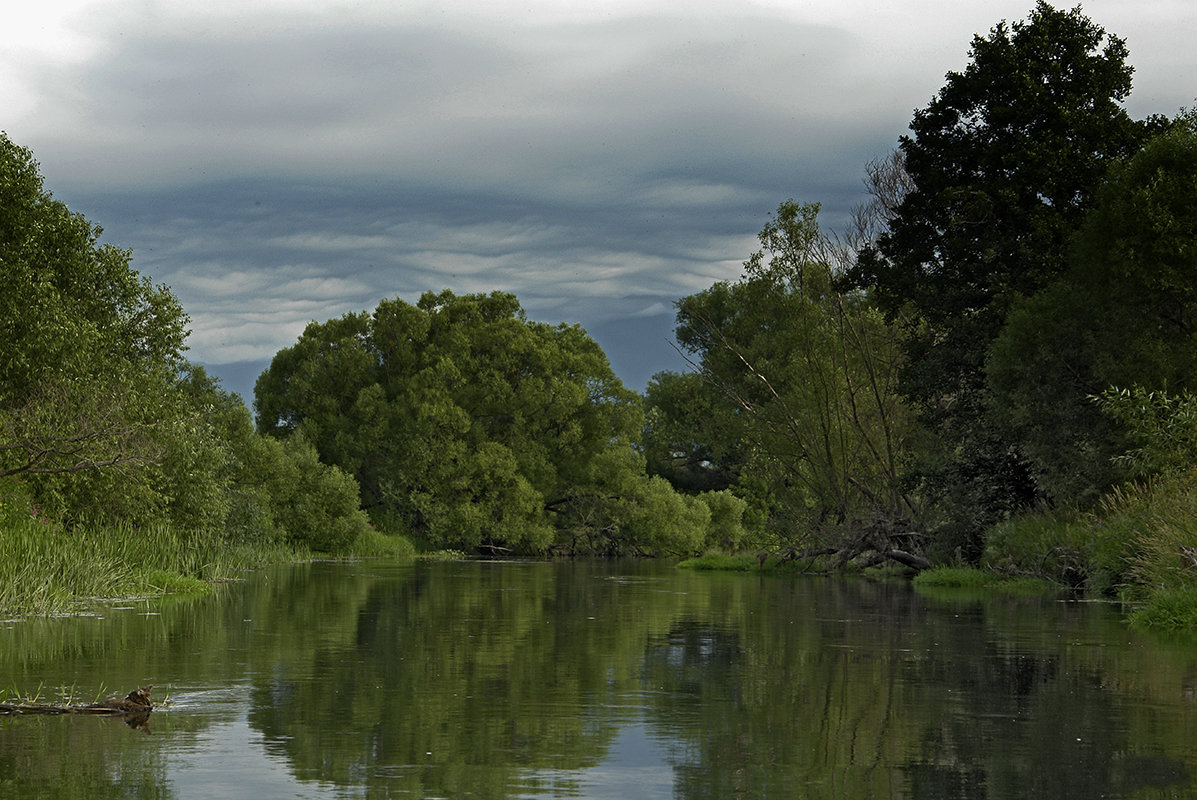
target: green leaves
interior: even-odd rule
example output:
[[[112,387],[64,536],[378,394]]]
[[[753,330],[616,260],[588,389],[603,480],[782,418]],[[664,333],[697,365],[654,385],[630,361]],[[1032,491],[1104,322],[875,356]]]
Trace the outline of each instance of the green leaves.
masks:
[[[1197,130],[1192,116],[1183,116],[1167,131],[1151,139],[1138,154],[1115,168],[1096,194],[1095,204],[1075,238],[1068,270],[1057,283],[1015,306],[987,361],[988,385],[993,397],[992,416],[1032,466],[1044,495],[1061,502],[1087,501],[1127,473],[1142,476],[1164,468],[1142,452],[1115,459],[1126,447],[1125,435],[1141,439],[1143,418],[1128,416],[1132,395],[1120,399],[1106,390],[1112,386],[1138,386],[1135,403],[1168,396],[1152,392],[1191,391],[1197,378],[1197,162]],[[1101,395],[1101,414],[1088,400]],[[1181,415],[1181,408],[1168,406],[1167,414]]]
[[[625,446],[641,425],[638,399],[618,382],[600,348],[578,326],[554,326],[528,321],[514,296],[502,293],[459,296],[446,292],[424,295],[414,306],[397,299],[383,301],[372,315],[354,314],[309,327],[295,345],[280,352],[255,386],[260,430],[277,435],[303,432],[325,460],[355,474],[362,486],[363,502],[374,513],[397,519],[406,530],[436,547],[504,546],[540,553],[554,541],[554,524],[591,478],[590,465],[610,448]]]
[[[830,243],[817,226],[817,204],[782,203],[760,234],[762,249],[747,259],[744,277],[735,283],[720,283],[678,302],[678,342],[693,355],[697,375],[658,375],[649,389],[648,451],[656,469],[685,486],[734,486],[737,493],[753,498],[758,513],[766,514],[788,547],[823,534],[835,527],[879,516],[902,520],[913,511],[897,482],[899,458],[913,424],[897,393],[896,380],[900,343],[897,333],[861,294],[836,292]]]

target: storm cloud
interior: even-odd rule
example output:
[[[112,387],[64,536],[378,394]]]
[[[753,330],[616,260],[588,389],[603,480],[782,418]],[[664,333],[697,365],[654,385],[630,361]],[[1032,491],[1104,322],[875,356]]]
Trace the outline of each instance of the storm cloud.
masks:
[[[54,195],[106,228],[106,241],[132,249],[136,268],[173,288],[192,318],[191,357],[213,365],[246,362],[248,375],[299,334],[307,322],[372,308],[385,296],[415,300],[423,291],[514,291],[535,320],[581,322],[606,347],[618,372],[636,389],[657,369],[682,365],[668,341],[674,300],[737,274],[770,210],[787,197],[824,203],[824,223],[835,228],[862,196],[863,165],[893,148],[911,116],[941,86],[944,71],[964,67],[970,38],[1004,18],[1023,19],[1031,4],[837,4],[835,11],[782,3],[647,6],[639,4],[414,5],[395,10],[318,3],[200,4],[114,2],[85,5],[70,22],[81,41],[76,57],[31,55],[13,68],[22,111],[6,129],[14,140],[35,150]],[[1194,22],[1188,6],[1159,2],[1134,7],[1154,25],[1148,107],[1131,111],[1173,113],[1195,93],[1166,70],[1193,69],[1187,33],[1169,26]],[[1132,34],[1099,11],[1128,15],[1109,2],[1086,6],[1086,13],[1138,49]]]

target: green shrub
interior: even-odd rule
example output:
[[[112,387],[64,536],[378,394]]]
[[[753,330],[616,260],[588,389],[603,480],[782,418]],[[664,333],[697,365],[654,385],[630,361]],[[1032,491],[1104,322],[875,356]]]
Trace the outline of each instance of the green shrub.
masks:
[[[1104,514],[1054,511],[1038,511],[1012,518],[991,528],[987,535],[983,562],[992,570],[1040,578],[1075,588],[1083,588],[1095,594],[1108,594],[1124,580],[1129,542],[1125,533]]]
[[[1132,542],[1127,552],[1129,595],[1136,597],[1144,597],[1163,590],[1187,590],[1197,586],[1197,469],[1185,475],[1165,479],[1154,484],[1150,489],[1124,495],[1114,509],[1120,513],[1109,522]]]
[[[1197,631],[1197,587],[1189,587],[1165,589],[1154,593],[1145,605],[1130,614],[1131,624],[1137,627],[1151,629]]]
[[[678,567],[699,570],[748,571],[759,568],[760,562],[756,555],[747,553],[732,555],[721,552],[711,551],[700,556],[679,562]]]
[[[709,509],[710,517],[706,535],[706,546],[729,550],[735,550],[745,538],[744,516],[748,505],[746,501],[727,490],[703,492],[697,496]]]
[[[416,554],[415,546],[405,537],[385,534],[373,527],[370,527],[360,533],[349,550],[350,555],[360,557],[391,557],[399,559],[407,559],[414,558]]]

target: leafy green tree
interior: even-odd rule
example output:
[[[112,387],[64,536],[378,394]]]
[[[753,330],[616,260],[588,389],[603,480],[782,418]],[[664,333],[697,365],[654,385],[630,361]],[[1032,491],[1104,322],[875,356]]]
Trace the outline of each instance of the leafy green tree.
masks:
[[[725,397],[720,389],[698,372],[679,373],[663,371],[653,376],[645,391],[645,424],[641,442],[650,473],[666,478],[677,490],[691,493],[728,488],[735,482],[744,458],[741,445],[742,435],[736,431],[742,416],[727,412]]]
[[[760,235],[762,248],[746,262],[744,276],[737,283],[720,283],[678,302],[677,341],[692,355],[699,373],[722,394],[720,405],[710,415],[737,420],[721,429],[736,438],[708,446],[711,451],[741,454],[730,471],[737,475],[736,491],[752,498],[759,512],[764,513],[778,542],[791,553],[837,553],[846,561],[865,552],[888,554],[896,550],[896,542],[908,543],[918,509],[898,481],[901,454],[912,431],[910,415],[897,395],[896,376],[900,344],[894,330],[861,292],[838,292],[827,241],[817,226],[818,204],[801,205],[791,200],[781,204]],[[699,428],[691,435],[700,442],[711,430]],[[680,440],[674,432],[666,440]]]
[[[202,525],[211,518],[204,508],[210,486],[190,473],[202,472],[211,452],[175,385],[182,366],[187,317],[167,287],[153,285],[130,267],[130,253],[99,242],[101,229],[56,200],[44,188],[39,168],[31,153],[0,133],[0,321],[0,475],[21,476],[44,511],[66,521],[112,519],[139,522],[174,520],[185,526]]]
[[[369,527],[369,520],[360,508],[359,488],[353,477],[336,467],[321,463],[314,447],[300,433],[283,441],[256,433],[249,411],[238,396],[225,391],[200,367],[192,364],[181,383],[188,400],[216,446],[210,449],[219,453],[219,466],[214,470],[220,494],[209,501],[211,506],[222,509],[225,516],[216,530],[229,542],[257,544],[285,543],[300,548],[333,553],[346,551]]]
[[[638,504],[661,498],[660,487],[645,476],[643,459],[630,448],[642,420],[638,398],[619,383],[600,348],[577,326],[529,322],[514,295],[499,293],[460,296],[427,293],[414,306],[397,299],[383,301],[372,315],[354,314],[308,327],[295,345],[278,353],[255,387],[259,430],[282,437],[302,432],[324,460],[358,476],[365,506],[381,522],[399,521],[403,529],[434,546],[505,548],[539,552],[554,544],[572,551],[634,552],[630,539],[648,535]],[[696,533],[676,533],[678,551],[705,537],[707,521],[697,512]],[[657,542],[641,549],[661,550]]]
[[[987,368],[996,418],[1033,466],[1045,495],[1066,503],[1089,500],[1127,474],[1118,468],[1132,465],[1128,460],[1110,461],[1131,445],[1124,436],[1142,439],[1132,408],[1148,408],[1155,397],[1171,410],[1168,393],[1191,391],[1197,381],[1197,152],[1197,123],[1192,115],[1182,115],[1169,130],[1151,139],[1137,155],[1111,171],[1076,239],[1069,270],[1056,284],[1015,308],[993,347]],[[1096,394],[1105,398],[1098,408],[1089,399]],[[1153,461],[1136,459],[1136,470]]]
[[[902,390],[922,408],[925,423],[942,438],[938,454],[929,453],[922,469],[926,491],[939,494],[937,505],[952,512],[943,532],[975,555],[980,528],[1035,498],[1035,487],[1026,465],[989,416],[983,365],[1014,301],[1044,289],[1064,271],[1068,245],[1110,164],[1135,152],[1158,122],[1135,123],[1121,106],[1132,85],[1124,40],[1109,35],[1077,10],[1059,11],[1040,0],[1025,22],[1000,23],[985,37],[975,36],[966,70],[948,73],[945,85],[927,107],[918,111],[900,145],[913,189],[907,193],[875,245],[864,249],[850,276],[855,285],[870,288],[891,313],[906,306],[916,311]]]

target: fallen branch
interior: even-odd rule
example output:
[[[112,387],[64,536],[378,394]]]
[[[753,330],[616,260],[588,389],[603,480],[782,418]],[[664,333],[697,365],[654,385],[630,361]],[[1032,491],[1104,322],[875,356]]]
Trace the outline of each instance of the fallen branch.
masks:
[[[123,698],[114,698],[85,705],[54,705],[29,702],[9,703],[0,703],[0,716],[29,715],[53,715],[70,714],[121,717],[129,726],[148,732],[148,718],[152,708],[150,696],[153,685],[148,685],[131,692]]]

